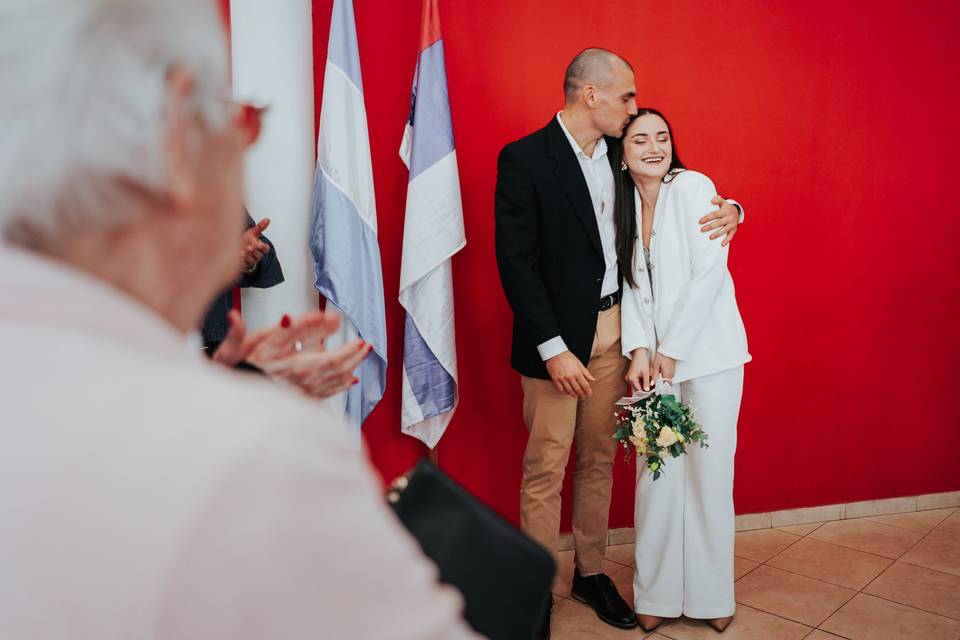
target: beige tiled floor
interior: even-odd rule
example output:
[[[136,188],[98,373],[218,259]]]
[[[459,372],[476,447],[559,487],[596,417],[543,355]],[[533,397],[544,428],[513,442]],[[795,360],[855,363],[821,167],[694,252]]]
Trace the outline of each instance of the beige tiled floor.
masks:
[[[738,608],[735,620],[722,637],[702,622],[683,618],[648,635],[637,629],[622,632],[601,622],[589,608],[568,598],[572,573],[572,552],[562,552],[556,587],[552,631],[553,640],[575,640],[591,638],[648,638],[652,640],[697,640],[713,638],[735,640],[960,640],[960,509],[949,508],[885,516],[741,532],[737,534],[735,568]],[[628,602],[633,600],[633,544],[609,547],[604,567]]]

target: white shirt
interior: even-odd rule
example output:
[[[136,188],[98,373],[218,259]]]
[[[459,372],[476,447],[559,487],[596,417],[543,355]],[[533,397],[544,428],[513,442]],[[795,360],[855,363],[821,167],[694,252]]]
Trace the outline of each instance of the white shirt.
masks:
[[[233,372],[190,350],[185,341],[164,319],[106,283],[38,256],[0,245],[0,467],[0,638],[197,639],[321,638],[434,640],[475,637],[461,620],[461,596],[437,583],[437,572],[384,504],[379,483],[342,421],[315,403],[257,376]]]
[[[556,117],[578,160],[590,194],[598,226],[605,264],[605,269],[601,289],[601,297],[614,293],[619,289],[619,280],[615,239],[616,233],[614,219],[614,176],[607,157],[607,141],[602,137],[597,141],[592,156],[587,156],[565,126],[560,112]],[[545,361],[568,350],[561,336],[557,336],[537,346],[541,357]]]
[[[633,350],[644,347],[651,359],[657,351],[677,360],[675,383],[724,371],[750,361],[745,330],[737,305],[733,280],[727,268],[729,247],[701,232],[698,220],[716,207],[711,202],[717,191],[708,177],[695,171],[684,171],[660,187],[655,209],[650,245],[652,288],[646,270],[641,241],[638,237],[632,268],[637,289],[624,285],[621,303],[621,344],[624,356],[630,357]],[[642,206],[639,195],[635,192],[638,227],[640,228]]]

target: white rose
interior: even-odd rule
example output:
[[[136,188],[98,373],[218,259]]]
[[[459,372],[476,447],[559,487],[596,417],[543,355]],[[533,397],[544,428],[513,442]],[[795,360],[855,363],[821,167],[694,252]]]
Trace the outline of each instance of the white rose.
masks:
[[[673,430],[668,427],[663,427],[658,436],[656,442],[657,445],[664,448],[671,446],[678,441],[676,434]]]

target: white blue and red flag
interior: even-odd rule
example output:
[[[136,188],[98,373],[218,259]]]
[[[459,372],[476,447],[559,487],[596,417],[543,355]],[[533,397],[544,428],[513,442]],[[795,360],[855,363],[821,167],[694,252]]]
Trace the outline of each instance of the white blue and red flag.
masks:
[[[317,290],[343,314],[340,334],[327,341],[330,347],[359,337],[372,345],[373,350],[357,371],[359,382],[347,392],[346,411],[351,423],[358,428],[383,396],[386,381],[387,345],[382,274],[371,158],[352,0],[334,0],[325,72],[318,140],[318,151],[310,241]]]
[[[438,0],[424,0],[420,46],[413,83],[410,112],[399,154],[409,170],[405,218],[399,300],[405,311],[401,426],[403,433],[420,439],[431,448],[435,447],[451,420],[459,399],[454,320],[454,302],[451,257],[466,245],[457,162],[451,119],[438,7]]]

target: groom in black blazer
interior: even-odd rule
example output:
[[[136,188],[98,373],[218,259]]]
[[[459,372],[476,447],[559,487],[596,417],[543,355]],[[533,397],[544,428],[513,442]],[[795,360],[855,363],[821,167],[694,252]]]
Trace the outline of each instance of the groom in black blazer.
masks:
[[[616,259],[613,220],[613,170],[607,158],[636,109],[634,71],[626,61],[607,50],[592,48],[579,53],[567,68],[564,82],[565,106],[544,128],[505,146],[499,155],[495,203],[497,260],[504,291],[514,314],[511,365],[522,375],[524,421],[530,434],[524,456],[521,492],[521,525],[528,534],[555,553],[559,542],[560,493],[572,443],[576,442],[572,511],[576,566],[571,597],[592,606],[602,621],[625,630],[637,626],[633,608],[622,599],[610,578],[602,573],[601,564],[605,550],[616,440],[612,439],[614,402],[628,391],[624,378],[628,361],[621,355],[619,305],[621,280]],[[716,214],[715,226],[736,229],[739,212],[727,203]],[[549,637],[549,610],[539,637]]]

